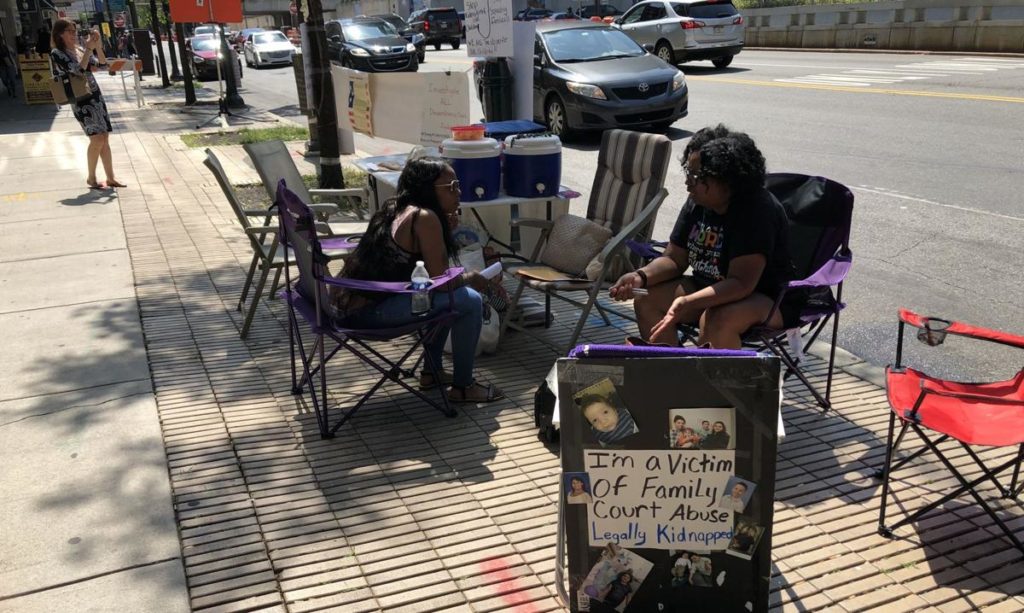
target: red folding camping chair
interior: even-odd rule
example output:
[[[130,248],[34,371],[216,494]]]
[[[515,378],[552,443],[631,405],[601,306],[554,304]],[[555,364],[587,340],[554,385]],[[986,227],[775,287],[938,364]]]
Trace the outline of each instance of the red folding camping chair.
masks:
[[[1024,457],[1024,368],[1009,380],[983,383],[961,383],[936,378],[902,364],[903,332],[907,324],[919,329],[918,339],[930,346],[940,346],[948,333],[1024,349],[1024,337],[962,323],[921,316],[901,308],[895,365],[887,368],[887,393],[891,408],[885,465],[879,472],[883,482],[878,533],[891,537],[894,530],[918,519],[930,511],[968,492],[1005,533],[1011,542],[1024,553],[1024,546],[975,488],[983,483],[991,482],[1005,499],[1016,499],[1024,487],[1018,484],[1021,461]],[[951,492],[915,511],[894,524],[886,525],[885,520],[890,474],[930,450],[960,483]],[[955,441],[982,471],[978,476],[970,478],[962,473],[938,446],[949,440]],[[1018,447],[1011,458],[990,468],[971,446]],[[894,463],[892,458],[902,443],[908,430],[914,431],[925,445]],[[997,477],[1012,468],[1012,475],[1008,488]],[[895,429],[897,418],[901,424],[897,435]]]

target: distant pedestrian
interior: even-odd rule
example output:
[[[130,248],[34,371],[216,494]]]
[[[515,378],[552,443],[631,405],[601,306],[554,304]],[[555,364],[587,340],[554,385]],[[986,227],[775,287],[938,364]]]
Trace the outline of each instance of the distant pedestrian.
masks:
[[[112,187],[127,187],[115,179],[109,142],[109,134],[112,130],[109,113],[99,87],[92,72],[107,63],[98,31],[91,31],[83,49],[78,47],[76,25],[66,20],[58,20],[54,25],[52,37],[54,47],[50,54],[53,67],[58,76],[78,75],[86,78],[92,95],[87,98],[73,101],[73,113],[90,140],[87,152],[87,184],[92,189],[106,189]],[[102,161],[107,180],[105,184],[97,183],[96,168],[98,160]]]
[[[15,58],[8,46],[4,42],[0,41],[0,82],[2,82],[7,92],[9,97],[14,98],[16,94],[17,66]]]
[[[37,39],[35,49],[36,53],[41,56],[45,56],[50,52],[51,46],[50,47],[51,36],[50,32],[44,27],[40,27],[37,32]]]

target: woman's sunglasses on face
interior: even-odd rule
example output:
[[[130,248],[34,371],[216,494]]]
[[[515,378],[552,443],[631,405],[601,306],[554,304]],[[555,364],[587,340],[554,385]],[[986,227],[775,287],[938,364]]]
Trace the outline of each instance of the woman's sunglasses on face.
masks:
[[[450,192],[454,193],[460,191],[460,182],[457,178],[449,183],[443,183],[435,184],[436,187],[446,187]]]

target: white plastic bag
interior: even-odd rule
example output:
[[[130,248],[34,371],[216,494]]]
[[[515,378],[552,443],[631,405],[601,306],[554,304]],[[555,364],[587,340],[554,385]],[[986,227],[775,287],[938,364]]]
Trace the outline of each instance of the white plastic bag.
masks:
[[[498,315],[489,305],[485,304],[483,311],[483,317],[482,326],[475,353],[477,357],[483,353],[492,354],[497,351],[500,329],[500,319]],[[444,346],[444,352],[451,354],[452,348],[451,334],[449,333]]]

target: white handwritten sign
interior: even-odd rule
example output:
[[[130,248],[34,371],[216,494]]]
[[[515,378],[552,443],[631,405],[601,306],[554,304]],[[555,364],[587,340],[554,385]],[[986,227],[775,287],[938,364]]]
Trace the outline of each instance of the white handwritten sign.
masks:
[[[357,132],[373,135],[372,104],[370,89],[370,75],[366,73],[341,67],[332,66],[332,74],[338,113],[339,124],[348,127]]]
[[[422,115],[420,145],[438,145],[451,136],[451,127],[470,124],[469,80],[466,72],[423,72],[422,76],[424,83],[422,98]]]
[[[648,450],[642,451],[584,450],[584,463],[590,478],[592,501],[589,508],[589,545],[602,546],[617,542],[621,547],[684,550],[725,550],[733,536],[733,511],[718,506],[726,485],[735,468],[735,451],[696,451]]]
[[[513,41],[513,16],[511,0],[465,0],[466,37],[469,55],[481,57],[510,57],[514,56]]]

